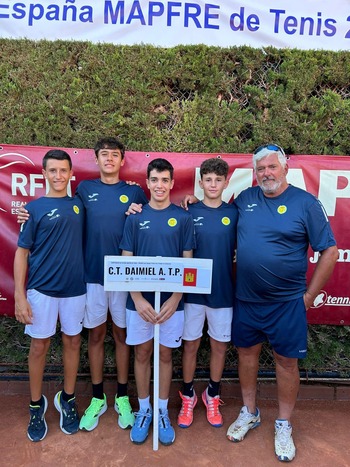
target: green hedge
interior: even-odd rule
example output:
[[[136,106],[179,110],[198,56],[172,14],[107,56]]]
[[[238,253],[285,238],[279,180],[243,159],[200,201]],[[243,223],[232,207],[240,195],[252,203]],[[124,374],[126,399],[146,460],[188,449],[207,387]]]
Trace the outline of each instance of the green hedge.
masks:
[[[0,39],[0,74],[1,102],[0,135],[3,143],[75,147],[91,147],[100,135],[118,134],[130,150],[141,151],[209,152],[250,152],[264,141],[277,141],[291,153],[320,154],[348,154],[350,137],[350,109],[349,98],[350,54],[345,52],[282,50],[272,48],[254,49],[246,47],[226,48],[199,46],[184,46],[167,49],[148,46],[120,46],[83,42],[8,40]]]
[[[256,49],[245,47],[222,48],[201,46],[183,46],[167,49],[148,46],[119,46],[84,42],[8,40],[0,39],[0,75],[1,103],[0,126],[1,143],[71,147],[92,147],[96,139],[103,135],[118,135],[131,151],[152,151],[240,153],[251,152],[263,142],[272,141],[282,145],[289,154],[349,154],[350,130],[350,54],[345,52],[307,51],[268,48]],[[350,327],[310,326],[309,358],[301,364],[304,369],[319,371],[338,371],[343,375],[350,375]],[[25,362],[28,345],[17,324],[6,317],[0,320],[0,362],[10,364]],[[231,349],[228,356],[228,367],[233,368],[236,363],[235,351]],[[206,340],[201,350],[201,366],[207,365]],[[267,350],[262,362],[267,368],[272,363]],[[57,361],[58,350],[54,345],[49,360]],[[15,347],[11,336],[15,329],[18,334]],[[113,360],[113,344],[106,358]],[[182,366],[178,355],[177,365]]]

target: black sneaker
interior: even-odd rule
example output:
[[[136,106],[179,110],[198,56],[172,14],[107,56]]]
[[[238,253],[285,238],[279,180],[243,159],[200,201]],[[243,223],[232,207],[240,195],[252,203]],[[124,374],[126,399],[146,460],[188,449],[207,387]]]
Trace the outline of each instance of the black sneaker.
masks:
[[[36,406],[29,405],[30,415],[30,419],[28,427],[27,432],[28,437],[31,441],[36,442],[40,441],[45,438],[48,430],[45,418],[45,414],[47,410],[48,404],[46,397],[43,394],[43,404]]]
[[[54,400],[54,404],[56,408],[60,414],[60,427],[62,431],[66,434],[72,434],[76,433],[79,429],[79,417],[76,406],[75,397],[74,397],[67,402],[62,399],[62,391],[59,391],[55,396]]]

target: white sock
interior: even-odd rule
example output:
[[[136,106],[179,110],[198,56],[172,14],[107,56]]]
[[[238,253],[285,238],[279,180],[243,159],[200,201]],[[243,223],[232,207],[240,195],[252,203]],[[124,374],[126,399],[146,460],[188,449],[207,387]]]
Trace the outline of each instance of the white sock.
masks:
[[[168,400],[168,399],[159,399],[159,409],[163,414],[166,410],[167,412]]]
[[[140,408],[140,411],[144,411],[145,412],[149,409],[151,409],[150,402],[150,396],[146,397],[148,398],[140,399],[140,398],[138,399]]]

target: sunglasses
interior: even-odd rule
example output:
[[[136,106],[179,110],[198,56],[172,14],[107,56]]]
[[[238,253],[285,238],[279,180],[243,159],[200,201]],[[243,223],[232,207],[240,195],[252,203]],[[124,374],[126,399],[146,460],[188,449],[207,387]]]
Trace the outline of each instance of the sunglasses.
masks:
[[[266,144],[268,145],[263,145],[258,147],[253,153],[254,155],[260,152],[261,150],[266,149],[273,151],[277,151],[281,153],[283,156],[287,158],[287,157],[284,151],[280,146],[273,144]]]

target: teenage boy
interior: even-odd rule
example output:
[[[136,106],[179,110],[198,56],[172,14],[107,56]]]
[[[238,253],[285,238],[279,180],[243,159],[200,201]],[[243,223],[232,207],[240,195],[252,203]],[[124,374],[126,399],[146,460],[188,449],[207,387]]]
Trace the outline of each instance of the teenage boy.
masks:
[[[154,293],[148,292],[131,292],[127,301],[127,344],[135,346],[135,377],[139,401],[139,410],[136,414],[136,419],[130,433],[130,440],[136,444],[142,444],[147,438],[149,429],[152,419],[152,411],[150,400],[151,357],[153,349],[154,325],[160,323],[160,370],[159,407],[159,441],[164,445],[171,445],[175,439],[175,432],[170,421],[167,407],[172,374],[172,349],[180,346],[183,331],[184,315],[184,308],[182,293],[161,293],[161,306],[158,316],[154,308]],[[194,229],[191,215],[170,202],[170,192],[174,185],[173,172],[173,167],[167,160],[159,158],[150,162],[147,169],[147,186],[150,191],[150,203],[144,206],[141,212],[127,218],[122,241],[120,245],[125,256],[141,256],[192,257],[192,250],[194,246]]]
[[[223,418],[218,407],[222,404],[219,393],[221,379],[225,363],[227,345],[231,337],[231,325],[233,309],[233,263],[238,213],[236,206],[222,201],[222,194],[228,183],[227,179],[229,168],[227,162],[219,158],[211,158],[201,163],[199,184],[205,193],[202,201],[189,206],[189,211],[193,218],[196,234],[196,247],[193,253],[195,258],[213,258],[212,290],[211,294],[185,294],[185,317],[183,339],[183,392],[179,394],[183,402],[178,418],[178,425],[183,428],[189,427],[193,421],[193,410],[197,402],[197,397],[193,386],[197,360],[197,354],[200,344],[205,320],[207,320],[210,339],[210,380],[208,386],[201,396],[207,411],[207,420],[213,427],[219,427],[223,425]]]
[[[64,382],[63,390],[58,392],[54,399],[54,404],[60,415],[60,429],[67,434],[72,434],[78,431],[79,421],[75,400],[75,387],[80,354],[80,336],[86,301],[86,287],[84,281],[84,268],[82,243],[84,218],[84,209],[80,200],[67,196],[67,187],[73,174],[71,158],[64,150],[49,150],[43,158],[43,173],[49,188],[47,195],[31,202],[26,206],[30,216],[28,221],[21,226],[14,262],[15,304],[15,316],[18,321],[25,324],[25,333],[31,337],[31,342],[28,360],[31,398],[30,405],[30,419],[27,433],[30,440],[35,442],[40,441],[46,436],[48,428],[45,419],[45,415],[48,405],[47,398],[42,393],[42,385],[46,356],[50,343],[50,338],[55,334],[58,318],[62,333],[63,350]]]
[[[118,424],[122,429],[131,428],[134,422],[134,416],[127,393],[127,386],[129,371],[130,348],[126,343],[126,304],[127,292],[104,291],[104,255],[115,255],[121,253],[120,246],[125,220],[125,212],[131,202],[144,204],[148,201],[142,189],[136,185],[130,185],[119,178],[121,168],[125,162],[125,146],[118,140],[114,138],[102,138],[95,145],[95,160],[100,172],[100,178],[93,180],[85,180],[80,183],[75,194],[83,201],[86,213],[85,240],[85,278],[87,285],[87,304],[83,327],[89,328],[88,352],[92,383],[92,396],[91,403],[80,420],[80,429],[90,431],[97,427],[100,416],[107,411],[107,402],[103,386],[104,344],[107,328],[107,314],[109,310],[112,320],[112,327],[115,344],[115,355],[117,370],[117,391],[114,402],[114,408],[119,415]]]
[[[103,287],[104,283],[104,256],[121,253],[119,245],[122,235],[126,216],[125,212],[130,203],[144,204],[148,201],[142,189],[136,185],[130,185],[119,178],[121,168],[125,162],[125,146],[118,139],[111,137],[106,137],[97,141],[94,149],[95,153],[95,160],[100,172],[100,178],[82,181],[77,188],[76,196],[81,199],[85,208],[85,280],[87,284],[87,299],[84,326],[89,329],[88,351],[92,385],[92,398],[90,404],[80,420],[80,430],[91,431],[96,428],[99,422],[99,417],[107,411],[107,402],[103,384],[104,350],[104,342],[107,330],[107,315],[109,310],[112,320],[112,328],[115,345],[115,355],[117,371],[117,391],[114,402],[114,407],[119,416],[118,424],[122,429],[131,428],[134,422],[134,416],[127,393],[127,387],[129,368],[130,349],[126,342],[126,328],[125,311],[127,292],[105,292]],[[26,210],[22,208],[18,217],[18,222],[23,222],[27,219]]]

